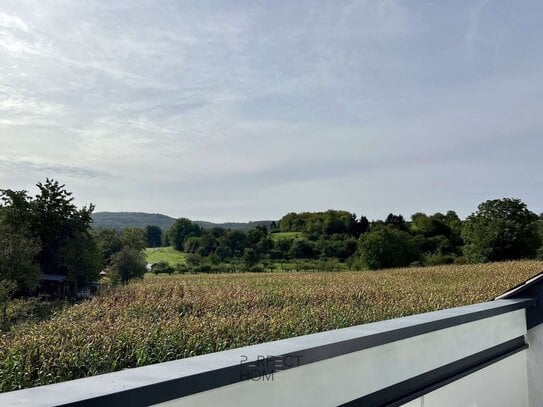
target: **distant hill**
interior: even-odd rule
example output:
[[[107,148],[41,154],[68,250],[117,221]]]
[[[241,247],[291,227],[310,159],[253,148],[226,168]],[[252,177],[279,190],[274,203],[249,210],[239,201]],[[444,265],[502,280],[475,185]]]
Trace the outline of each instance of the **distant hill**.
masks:
[[[97,212],[92,215],[94,228],[110,228],[120,230],[130,227],[139,227],[143,228],[149,225],[154,225],[158,226],[164,230],[166,230],[174,223],[176,219],[162,214],[156,214],[136,212]],[[260,225],[270,226],[273,220],[262,220],[264,221],[238,222],[215,223],[204,221],[193,221],[203,228],[220,227],[235,230],[248,230]]]
[[[195,221],[193,222],[205,229],[216,227],[227,229],[238,230],[247,230],[255,228],[258,226],[264,226],[269,227],[273,222],[278,223],[278,221],[268,220],[264,220],[260,221],[240,222],[235,222],[215,223],[204,221]]]
[[[110,228],[120,230],[130,227],[139,227],[143,228],[149,225],[155,225],[160,227],[161,229],[166,230],[175,222],[175,218],[160,214],[155,214],[136,212],[97,212],[92,214],[94,228]]]

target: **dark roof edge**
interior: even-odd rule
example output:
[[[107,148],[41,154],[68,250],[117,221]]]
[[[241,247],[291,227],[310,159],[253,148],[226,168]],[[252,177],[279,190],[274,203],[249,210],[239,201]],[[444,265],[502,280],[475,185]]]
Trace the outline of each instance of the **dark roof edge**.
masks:
[[[515,298],[519,298],[519,294],[524,292],[540,284],[541,284],[543,290],[543,272],[540,273],[508,290],[508,291],[496,297],[495,300]]]
[[[536,306],[526,309],[526,315],[527,329],[529,330],[543,323],[543,272],[538,274],[514,287],[497,297],[496,300],[507,300],[525,298],[531,298]]]

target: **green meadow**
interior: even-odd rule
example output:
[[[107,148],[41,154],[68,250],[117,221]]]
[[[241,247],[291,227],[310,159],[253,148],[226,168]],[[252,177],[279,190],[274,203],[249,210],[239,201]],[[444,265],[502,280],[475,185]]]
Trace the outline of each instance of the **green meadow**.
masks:
[[[172,247],[160,247],[158,248],[147,248],[145,251],[146,261],[149,263],[154,263],[163,262],[167,263],[172,266],[174,266],[177,264],[184,264],[187,254],[176,250]]]

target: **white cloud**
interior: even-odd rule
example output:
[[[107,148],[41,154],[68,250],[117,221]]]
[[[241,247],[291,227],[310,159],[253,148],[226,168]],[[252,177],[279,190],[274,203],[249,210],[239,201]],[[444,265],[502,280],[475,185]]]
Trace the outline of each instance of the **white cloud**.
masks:
[[[11,29],[19,30],[25,32],[30,32],[30,26],[18,17],[10,15],[0,12],[0,27],[4,28]]]
[[[344,208],[385,217],[384,211],[408,211],[420,204],[444,210],[446,206],[466,212],[482,194],[507,194],[516,188],[502,165],[516,145],[526,158],[511,154],[528,172],[543,170],[527,146],[540,147],[539,95],[543,87],[542,64],[537,40],[543,26],[531,17],[541,11],[536,2],[525,10],[501,11],[484,1],[468,6],[456,2],[438,7],[432,4],[400,1],[302,2],[129,2],[44,2],[30,1],[5,2],[0,13],[0,185],[29,188],[44,172],[67,178],[80,199],[97,203],[99,210],[141,210],[217,220],[236,220],[276,217],[289,210]],[[512,40],[500,43],[501,53],[489,52],[488,39],[503,36]],[[468,180],[464,191],[462,180],[477,167],[481,171]],[[521,27],[503,16],[528,19]],[[518,163],[507,161],[518,177],[522,171]],[[525,198],[534,201],[537,193],[524,188]],[[512,52],[517,58],[504,58]]]
[[[481,16],[484,10],[491,0],[479,0],[472,6],[468,8],[467,27],[465,38],[466,44],[469,51],[472,55],[476,51],[476,47],[478,42],[480,38],[480,22]]]

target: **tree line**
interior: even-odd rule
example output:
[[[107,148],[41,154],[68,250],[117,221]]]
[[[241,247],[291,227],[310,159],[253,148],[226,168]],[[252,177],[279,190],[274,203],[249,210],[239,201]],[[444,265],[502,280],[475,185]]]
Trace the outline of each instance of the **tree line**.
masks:
[[[29,295],[34,293],[44,275],[61,275],[70,283],[69,296],[76,296],[79,289],[99,280],[102,271],[111,284],[124,283],[133,278],[141,278],[147,270],[144,249],[148,247],[172,246],[177,250],[187,253],[186,264],[178,265],[178,271],[229,271],[236,270],[261,271],[272,268],[274,262],[288,262],[295,269],[304,270],[306,265],[323,270],[338,270],[343,268],[366,269],[456,263],[470,263],[530,258],[543,258],[543,216],[534,214],[521,200],[509,198],[484,201],[473,214],[462,221],[454,211],[433,214],[415,213],[408,221],[400,214],[389,214],[384,220],[372,221],[347,211],[331,210],[320,212],[289,213],[268,227],[261,225],[246,231],[215,227],[205,229],[186,218],[177,219],[167,231],[153,225],[142,228],[127,228],[121,231],[92,227],[93,205],[76,208],[72,195],[60,182],[48,179],[43,183],[37,183],[38,194],[32,197],[26,191],[0,190],[0,305],[6,303],[5,299],[13,295]]]
[[[269,228],[259,227],[245,232],[228,230],[219,228],[203,229],[186,218],[178,219],[163,237],[164,244],[172,244],[175,249],[189,253],[188,262],[197,266],[202,263],[217,264],[234,259],[242,259],[247,269],[267,260],[312,259],[336,259],[347,264],[352,268],[376,269],[417,265],[421,266],[457,263],[473,263],[505,260],[543,258],[543,216],[537,216],[519,199],[504,198],[481,203],[476,211],[463,222],[454,211],[429,215],[420,212],[412,215],[408,222],[402,215],[389,214],[385,220],[369,222],[367,218],[344,211],[330,210],[323,212],[290,213]]]

